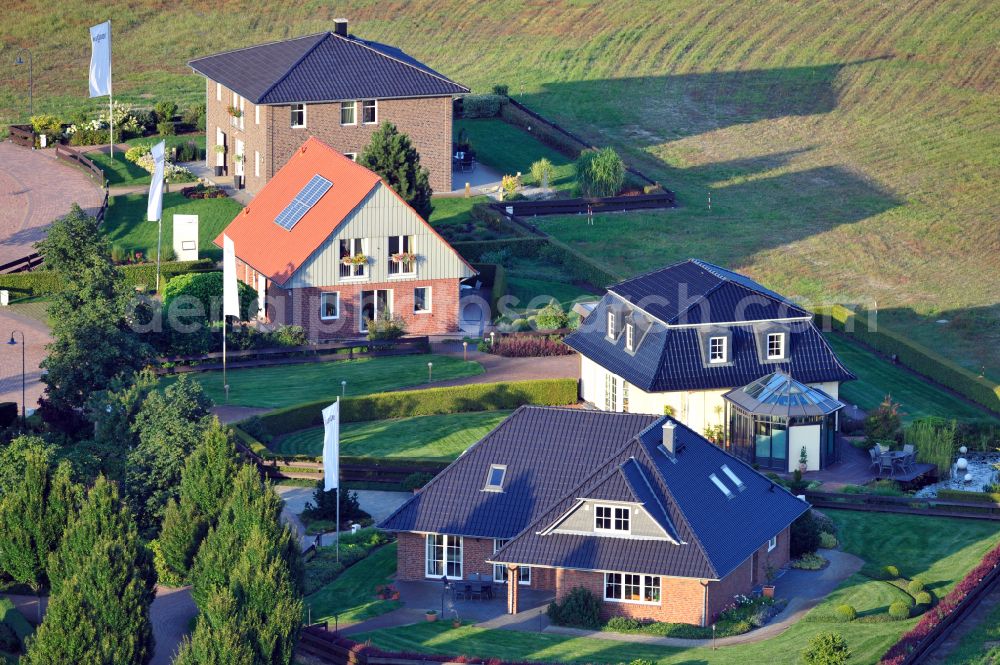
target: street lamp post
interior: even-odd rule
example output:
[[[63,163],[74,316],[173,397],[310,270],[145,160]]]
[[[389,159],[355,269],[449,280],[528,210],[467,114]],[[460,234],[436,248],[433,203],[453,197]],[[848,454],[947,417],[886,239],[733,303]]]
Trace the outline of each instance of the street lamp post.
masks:
[[[22,53],[27,53],[28,57],[29,75],[29,117],[33,115],[33,57],[30,50],[26,48],[22,48],[16,53],[15,65],[21,65],[25,64]]]
[[[433,365],[432,361],[427,363],[428,371],[428,381],[431,382],[432,380],[432,369]]]
[[[26,429],[26,400],[25,396],[26,392],[25,388],[26,382],[26,371],[25,352],[26,346],[24,332],[19,330],[13,330],[7,345],[17,345],[14,334],[18,332],[21,336],[22,356],[22,406],[21,410],[22,430]]]

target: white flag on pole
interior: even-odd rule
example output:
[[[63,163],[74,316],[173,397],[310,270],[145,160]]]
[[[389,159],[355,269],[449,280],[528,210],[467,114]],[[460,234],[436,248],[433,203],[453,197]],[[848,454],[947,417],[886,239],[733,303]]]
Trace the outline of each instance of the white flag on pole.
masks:
[[[339,488],[339,400],[321,411],[324,425],[323,467],[324,473],[324,491]]]
[[[89,90],[91,98],[111,95],[111,21],[106,22],[89,28],[92,45],[92,53],[89,74]]]
[[[147,207],[147,221],[160,221],[162,214],[162,201],[164,181],[165,159],[165,141],[162,141],[152,147],[151,152],[154,163],[154,169],[150,185]]]
[[[228,236],[224,235],[223,274],[223,316],[234,316],[239,318],[240,310],[236,272],[235,252],[234,243]]]

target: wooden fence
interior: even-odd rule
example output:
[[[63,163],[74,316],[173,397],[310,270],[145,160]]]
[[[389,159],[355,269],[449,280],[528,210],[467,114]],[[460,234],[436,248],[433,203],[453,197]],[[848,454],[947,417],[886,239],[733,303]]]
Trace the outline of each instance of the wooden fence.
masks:
[[[227,351],[227,368],[255,367],[271,365],[293,364],[355,359],[360,358],[418,354],[430,352],[430,344],[427,335],[393,340],[359,340],[343,342],[313,344],[301,346]],[[156,371],[160,374],[187,373],[222,369],[222,352],[213,352],[205,354],[182,356],[161,356],[160,363],[180,364],[170,367],[161,367]],[[185,363],[198,363],[191,366]]]
[[[62,145],[58,144],[55,147],[55,156],[59,159],[80,167],[89,172],[92,178],[96,179],[101,187],[105,187],[105,179],[104,172],[91,160],[78,151]]]
[[[892,496],[883,496],[871,494],[856,494],[817,492],[806,491],[805,498],[815,508],[829,508],[876,512],[886,512],[945,517],[952,517],[1000,521],[1000,504],[985,502],[967,502],[941,499]]]
[[[540,200],[536,201],[526,200],[494,203],[490,206],[499,211],[516,216],[531,216],[561,214],[577,214],[614,212],[644,209],[670,208],[676,206],[676,198],[673,192],[666,190],[662,192],[624,196]]]
[[[23,147],[34,148],[35,144],[35,134],[31,125],[9,125],[9,137],[12,143]]]

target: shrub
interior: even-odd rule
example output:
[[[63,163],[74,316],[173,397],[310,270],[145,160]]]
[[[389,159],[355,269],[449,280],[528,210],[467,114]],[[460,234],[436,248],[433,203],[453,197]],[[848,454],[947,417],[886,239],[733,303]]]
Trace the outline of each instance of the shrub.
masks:
[[[565,328],[568,322],[568,317],[560,304],[556,301],[552,301],[538,312],[535,319],[539,329],[546,330],[553,330]]]
[[[160,136],[172,136],[176,135],[176,123],[165,121],[157,122],[156,129],[156,133]]]
[[[407,490],[415,490],[421,488],[433,479],[434,475],[424,472],[416,472],[407,476],[402,482],[403,488]]]
[[[503,200],[508,201],[513,200],[517,197],[521,182],[519,176],[509,175],[502,175],[501,186],[503,193]]]
[[[463,117],[468,118],[481,118],[496,117],[499,113],[505,98],[499,95],[493,94],[479,94],[475,95],[466,95],[463,99],[462,105]]]
[[[605,629],[614,632],[636,632],[644,626],[639,620],[629,617],[616,616],[610,619],[605,625]]]
[[[820,535],[819,526],[813,518],[811,509],[805,513],[793,522],[790,529],[790,557],[798,558],[807,553],[814,553],[820,545]]]
[[[792,567],[797,569],[806,570],[820,570],[825,567],[828,562],[824,557],[814,553],[807,553],[792,561]]]
[[[897,443],[902,440],[902,431],[900,407],[899,403],[893,402],[890,395],[886,395],[880,406],[865,419],[865,426],[866,444],[871,445],[888,442]]]
[[[406,331],[406,323],[402,318],[396,317],[390,317],[387,315],[376,320],[370,319],[367,322],[368,331],[367,336],[369,340],[395,340],[405,335]]]
[[[141,156],[151,153],[152,144],[148,142],[141,142],[127,149],[125,153],[125,160],[136,164]]]
[[[808,646],[802,653],[802,659],[806,665],[845,665],[849,660],[851,653],[843,636],[837,633],[828,632],[818,634],[811,639]]]
[[[576,172],[578,184],[584,196],[597,197],[614,196],[623,187],[625,176],[625,165],[613,148],[608,147],[597,151],[589,150],[582,153],[576,162]]]
[[[848,604],[841,604],[835,610],[838,619],[845,622],[849,622],[854,621],[857,617],[857,612],[855,608]]]
[[[205,131],[206,104],[202,102],[189,107],[183,112],[182,121],[187,124],[194,126],[198,130]]]
[[[154,112],[149,110],[133,110],[131,116],[134,120],[140,133],[147,131],[155,127],[156,123],[156,116]]]
[[[570,355],[575,352],[560,340],[537,336],[526,336],[512,335],[499,338],[489,351],[494,354],[505,357],[545,357],[565,355]]]
[[[570,592],[561,602],[552,602],[548,607],[547,613],[551,622],[557,625],[596,629],[600,627],[600,602],[594,594],[585,588],[581,587],[574,587]]]
[[[491,91],[493,95],[499,96],[504,98],[509,97],[509,86],[506,84],[494,84]]]
[[[30,117],[30,123],[35,133],[39,135],[44,133],[49,139],[49,144],[55,142],[53,139],[61,137],[63,132],[60,119],[54,115],[44,114]]]
[[[888,612],[889,616],[895,620],[904,620],[910,618],[910,606],[905,601],[897,600],[890,604]]]
[[[303,517],[313,520],[334,520],[337,516],[337,497],[338,493],[336,489],[324,491],[324,480],[318,480],[313,496],[313,502],[307,502],[302,512]],[[366,511],[361,510],[356,492],[344,491],[339,493],[340,499],[340,505],[339,516],[342,523],[359,520],[371,517]]]
[[[184,297],[193,299],[202,305],[202,315],[213,321],[221,320],[223,277],[222,272],[202,272],[200,273],[191,273],[175,276],[168,281],[163,293],[164,310],[169,312],[173,302],[179,298]],[[241,318],[250,319],[257,314],[257,293],[252,287],[240,281],[238,284]]]
[[[539,380],[503,383],[486,383],[398,392],[390,392],[341,399],[341,416],[343,422],[370,421],[413,416],[510,409],[527,404],[558,406],[577,403],[577,381],[573,379],[544,379]],[[275,410],[260,417],[272,434],[278,435],[322,424],[320,410],[329,405],[329,399]]]
[[[917,579],[912,579],[907,585],[906,589],[909,594],[914,597],[918,594],[924,590],[925,586],[921,580]]]
[[[933,604],[933,599],[930,593],[926,591],[920,591],[914,595],[916,604],[924,608],[928,607]]]
[[[0,651],[12,654],[19,652],[21,648],[21,642],[12,626],[5,622],[0,622]]]
[[[892,565],[888,565],[883,568],[883,572],[888,579],[897,579],[901,577],[900,571],[897,566]]]
[[[192,141],[188,141],[174,147],[176,151],[175,158],[175,162],[186,162],[197,161],[200,157],[200,151],[196,143]]]
[[[918,461],[936,465],[939,475],[945,472],[950,468],[957,448],[956,441],[956,423],[936,418],[925,418],[914,422],[904,431],[904,438],[906,442],[915,446]]]
[[[551,161],[545,157],[532,163],[530,170],[531,177],[535,185],[541,187],[550,187],[554,171],[554,167]]]
[[[833,549],[837,548],[838,544],[837,538],[833,534],[826,532],[820,532],[820,548],[827,549]]]
[[[154,109],[157,117],[160,122],[171,121],[177,113],[178,105],[171,101],[160,101],[155,104]]]
[[[295,325],[283,325],[275,329],[271,334],[276,344],[280,346],[288,347],[305,346],[308,342],[307,337],[303,327]]]

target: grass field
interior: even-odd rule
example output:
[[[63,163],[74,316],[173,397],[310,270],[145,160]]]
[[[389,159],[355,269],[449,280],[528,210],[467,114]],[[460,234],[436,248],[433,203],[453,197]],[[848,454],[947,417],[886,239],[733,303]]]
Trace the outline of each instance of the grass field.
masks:
[[[189,59],[217,51],[329,29],[337,15],[350,16],[352,33],[397,46],[478,92],[504,82],[516,98],[596,144],[612,144],[635,165],[677,192],[681,209],[599,218],[611,231],[597,240],[563,220],[554,222],[551,230],[629,275],[692,254],[744,271],[780,292],[822,300],[876,303],[887,320],[973,369],[1000,380],[1000,233],[1000,127],[996,112],[1000,98],[1000,5],[986,0],[898,3],[868,0],[815,3],[622,0],[556,2],[427,0],[390,4],[358,0],[331,6],[309,2],[295,7],[236,0],[194,8],[141,0],[115,6],[115,98],[149,106],[161,97],[186,105],[203,99],[206,85],[185,66]],[[72,0],[60,5],[60,20],[52,20],[51,5],[35,0],[15,0],[9,8],[17,18],[0,25],[0,61],[11,62],[20,46],[33,49],[36,113],[102,108],[106,99],[86,99],[87,27],[108,18],[103,6]],[[0,125],[24,116],[28,98],[25,67],[6,67],[0,81]]]
[[[954,665],[994,665],[1000,661],[1000,604],[995,606],[982,617],[980,623],[961,638],[955,648],[948,656],[948,662]]]
[[[908,421],[925,416],[933,415],[961,421],[991,419],[992,415],[961,398],[876,355],[865,348],[852,342],[837,334],[827,333],[826,338],[839,358],[858,378],[841,385],[839,396],[841,400],[858,406],[867,411],[876,408],[888,394],[900,404],[904,420]]]
[[[533,162],[543,158],[549,159],[554,167],[554,173],[549,185],[552,189],[563,190],[571,189],[575,182],[575,173],[573,160],[533,138],[530,134],[499,119],[459,119],[454,122],[454,133],[456,137],[464,131],[479,160],[506,175],[521,173],[525,184],[538,186],[542,183],[534,183],[530,177],[530,168]]]
[[[349,397],[426,384],[428,377],[427,362],[433,362],[433,381],[440,381],[481,374],[484,370],[478,363],[445,356],[422,355],[383,357],[238,369],[228,370],[230,390],[228,404],[236,406],[275,408],[328,398],[332,400],[341,394],[341,381],[347,380],[346,393]],[[207,395],[218,404],[226,404],[221,371],[210,371],[190,375],[194,379],[201,383]],[[165,386],[177,379],[168,375],[160,383]]]
[[[377,647],[410,652],[461,654],[517,661],[581,663],[621,663],[643,658],[660,664],[739,665],[764,662],[773,665],[799,665],[801,651],[814,634],[831,631],[843,634],[853,653],[851,665],[873,664],[898,637],[916,623],[917,619],[886,623],[834,623],[827,620],[837,603],[856,602],[859,613],[883,612],[889,596],[884,584],[857,573],[846,580],[837,590],[799,622],[776,637],[761,642],[729,647],[683,649],[589,638],[572,638],[549,634],[506,631],[464,627],[456,630],[437,622],[375,631],[355,637],[359,640],[371,639]],[[905,576],[919,576],[938,596],[945,594],[999,540],[996,526],[966,520],[844,511],[828,511],[840,529],[838,535],[845,550],[866,559],[867,569],[897,564]],[[933,543],[928,544],[928,534],[933,534]]]
[[[313,622],[329,621],[332,627],[335,615],[339,615],[340,625],[361,621],[396,609],[400,605],[399,601],[383,600],[374,597],[374,590],[377,585],[389,584],[396,569],[396,544],[392,543],[375,551],[365,558],[348,568],[331,583],[304,599],[305,606],[311,610],[311,614]]]
[[[347,456],[386,458],[415,458],[451,461],[484,436],[510,414],[510,410],[425,416],[368,422],[344,423],[340,434],[341,454]],[[288,434],[268,446],[276,453],[289,455],[300,454],[318,456],[322,453],[323,427],[316,427]]]
[[[173,185],[170,193],[163,194],[163,243],[165,247],[172,247],[173,229],[173,215],[178,214],[195,214],[199,216],[199,255],[204,258],[221,259],[221,250],[212,243],[243,207],[233,199],[187,199],[179,191],[181,185]],[[146,221],[147,195],[141,193],[114,197],[108,211],[102,228],[112,244],[126,250],[141,251],[147,256],[155,258],[157,242],[157,223]]]

